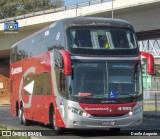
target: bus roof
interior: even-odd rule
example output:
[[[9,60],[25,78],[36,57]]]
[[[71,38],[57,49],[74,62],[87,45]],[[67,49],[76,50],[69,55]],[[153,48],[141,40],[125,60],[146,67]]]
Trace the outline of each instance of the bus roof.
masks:
[[[18,44],[27,40],[32,37],[37,35],[38,34],[47,30],[50,28],[51,28],[58,24],[61,24],[66,28],[77,26],[109,26],[120,27],[133,28],[133,26],[127,21],[120,19],[105,18],[93,17],[75,17],[73,18],[68,18],[59,20],[44,28],[36,32],[29,36],[24,38],[13,45],[12,46],[11,48],[13,48]]]
[[[133,26],[127,21],[120,19],[105,18],[93,17],[77,17],[73,18],[69,18],[63,19],[58,21],[57,23],[59,22],[63,22],[62,25],[63,23],[66,28],[74,26],[110,26],[125,27],[129,27],[133,28]]]

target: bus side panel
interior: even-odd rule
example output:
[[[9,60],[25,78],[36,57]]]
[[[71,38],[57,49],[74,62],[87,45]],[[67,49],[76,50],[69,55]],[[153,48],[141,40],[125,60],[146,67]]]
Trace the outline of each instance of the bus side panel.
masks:
[[[10,112],[14,117],[16,115],[16,111],[15,104],[16,100],[15,102],[15,90],[14,90],[16,85],[13,86],[14,83],[15,85],[15,80],[13,79],[11,79],[11,85],[10,98]]]
[[[48,114],[48,105],[49,100],[47,100],[52,98],[52,93],[47,97],[43,91],[43,88],[42,91],[42,95],[41,92],[37,92],[38,85],[41,85],[41,81],[43,81],[43,79],[38,81],[38,75],[39,76],[44,73],[46,73],[50,74],[50,60],[49,53],[45,53],[40,55],[26,59],[24,59],[18,62],[11,64],[11,80],[16,79],[16,82],[13,81],[13,86],[18,86],[14,89],[14,87],[12,88],[11,107],[11,113],[15,115],[14,105],[16,100],[20,101],[19,99],[20,97],[21,96],[23,104],[28,104],[29,102],[29,97],[32,96],[31,98],[30,107],[24,108],[24,114],[26,119],[38,121],[46,122],[46,118],[43,117],[47,114]],[[34,80],[33,90],[34,91],[30,92],[24,91],[24,88],[32,82],[36,77],[37,79],[35,82]],[[30,72],[31,68],[35,68],[35,72]],[[44,109],[44,106],[47,107],[46,109]],[[28,82],[26,83],[25,83],[25,79],[26,81]],[[19,89],[20,91],[20,96],[19,94]],[[27,81],[27,80],[29,79],[29,81]],[[40,94],[35,94],[38,93]]]
[[[11,63],[10,70],[10,74],[11,84],[10,99],[10,111],[13,116],[16,116],[16,113],[18,116],[18,109],[20,108],[19,95],[19,85],[20,79],[22,75],[20,72],[21,71],[18,71],[16,67],[20,66],[19,65],[18,63],[13,63],[12,65]]]
[[[66,127],[63,120],[61,112],[61,108],[60,104],[63,99],[62,96],[60,96],[57,84],[56,74],[57,74],[54,67],[55,67],[54,51],[53,53],[51,52],[50,54],[52,66],[51,67],[51,71],[52,83],[53,87],[52,85],[53,95],[53,102],[55,113],[55,125],[59,127],[64,127],[64,128]]]
[[[49,53],[46,53],[41,55],[28,59],[28,64],[29,62],[28,67],[35,67],[36,69],[34,76],[33,74],[34,83],[32,99],[31,106],[30,108],[26,108],[25,114],[28,119],[37,121],[45,123],[48,122],[45,120],[45,116],[47,112],[48,114],[48,109],[44,107],[48,107],[47,104],[50,98],[51,100],[51,95],[50,93],[48,98],[45,91],[44,93],[43,87],[42,87],[44,83],[43,81],[44,79],[40,76],[44,73],[46,73],[50,74],[50,60]]]

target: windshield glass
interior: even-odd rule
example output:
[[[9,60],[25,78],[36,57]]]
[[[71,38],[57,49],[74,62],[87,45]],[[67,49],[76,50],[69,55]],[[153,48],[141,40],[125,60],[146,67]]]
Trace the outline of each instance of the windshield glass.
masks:
[[[85,96],[97,98],[104,98],[102,97],[109,98],[121,98],[133,96],[139,96],[142,92],[140,89],[141,79],[140,72],[140,68],[138,64],[136,63],[124,63],[116,62],[110,63],[104,62],[102,63],[73,63],[73,75],[69,76],[68,77],[68,87],[69,95],[72,96],[80,97]]]
[[[99,28],[75,28],[69,29],[68,34],[68,42],[70,47],[74,48],[78,48],[95,49],[132,49],[137,47],[137,45],[134,32],[132,30],[121,28],[110,28],[103,27]]]

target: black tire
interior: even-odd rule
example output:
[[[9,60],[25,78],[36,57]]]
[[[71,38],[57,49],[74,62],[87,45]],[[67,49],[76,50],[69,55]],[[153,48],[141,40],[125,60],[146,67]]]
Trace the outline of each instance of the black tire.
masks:
[[[18,115],[20,124],[23,124],[23,119],[22,108],[20,108],[18,112]]]
[[[30,125],[30,120],[26,119],[23,112],[23,107],[21,108],[22,112],[22,121],[23,125],[27,126]]]
[[[56,134],[57,135],[62,134],[62,128],[55,125],[55,113],[53,109],[53,128]]]
[[[111,133],[118,134],[120,132],[120,128],[111,128],[109,129]]]

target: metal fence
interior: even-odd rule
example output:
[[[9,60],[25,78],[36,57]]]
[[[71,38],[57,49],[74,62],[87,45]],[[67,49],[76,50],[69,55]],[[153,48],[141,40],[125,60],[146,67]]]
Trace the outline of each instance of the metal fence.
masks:
[[[159,91],[160,93],[160,77],[155,77],[157,76],[153,77],[152,76],[151,83],[151,91]]]
[[[141,51],[144,52],[142,51],[150,53],[155,57],[153,58],[160,58],[160,38],[154,38],[156,39],[142,40],[138,42],[139,44],[140,51]]]
[[[146,83],[147,85],[147,87],[146,85],[143,92],[144,96],[144,110],[147,111],[160,111],[160,77],[158,76],[151,76],[153,77],[149,80],[147,79],[146,81],[148,81],[148,82],[143,81],[143,86]]]
[[[5,19],[0,19],[0,23],[7,22],[5,21],[10,21],[22,19],[35,16],[43,15],[51,13],[59,12],[73,9],[79,9],[83,7],[89,6],[97,4],[99,4],[107,2],[113,2],[110,0],[88,0],[87,2],[83,2],[74,4],[68,6],[64,6],[57,8],[53,9],[55,8],[49,10],[37,11],[35,11],[32,13],[18,16]],[[112,0],[114,1],[116,0]]]
[[[160,91],[150,91],[144,90],[144,102],[143,100],[144,106],[143,104],[144,108],[144,111],[160,111]]]

